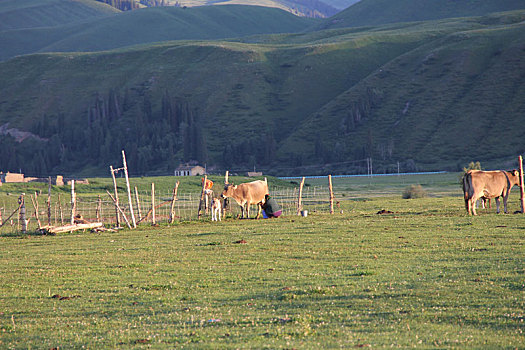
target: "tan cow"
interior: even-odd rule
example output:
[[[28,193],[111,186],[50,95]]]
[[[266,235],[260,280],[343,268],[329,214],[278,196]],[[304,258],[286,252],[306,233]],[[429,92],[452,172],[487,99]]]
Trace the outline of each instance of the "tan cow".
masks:
[[[519,184],[519,170],[505,171],[492,171],[470,170],[463,176],[463,186],[465,205],[467,211],[469,215],[477,215],[476,212],[475,204],[477,200],[483,197],[488,199],[492,198],[496,198],[497,211],[499,214],[499,196],[503,197],[504,208],[504,212],[507,213],[507,201],[512,187]]]
[[[249,218],[249,213],[250,205],[255,204],[258,206],[258,212],[256,219],[260,216],[261,208],[259,204],[264,202],[265,195],[269,193],[266,177],[264,181],[259,180],[247,183],[243,183],[238,185],[228,184],[225,185],[222,195],[223,198],[233,198],[241,207],[242,218],[244,218],[246,213],[246,217]]]

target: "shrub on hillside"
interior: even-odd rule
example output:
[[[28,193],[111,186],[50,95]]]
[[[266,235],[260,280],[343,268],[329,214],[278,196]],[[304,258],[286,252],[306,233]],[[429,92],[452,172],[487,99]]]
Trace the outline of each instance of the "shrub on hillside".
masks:
[[[481,165],[479,161],[475,162],[470,162],[468,166],[469,167],[463,167],[463,172],[459,175],[458,180],[459,178],[459,183],[462,184],[463,182],[463,178],[468,171],[473,170],[482,170]]]
[[[470,162],[468,166],[469,167],[464,167],[463,170],[464,173],[468,172],[470,170],[481,170],[481,165],[479,161],[475,162]]]
[[[413,185],[406,187],[404,191],[403,190],[402,198],[406,199],[421,198],[425,197],[427,196],[427,192],[423,189],[421,185],[417,184],[419,185]]]

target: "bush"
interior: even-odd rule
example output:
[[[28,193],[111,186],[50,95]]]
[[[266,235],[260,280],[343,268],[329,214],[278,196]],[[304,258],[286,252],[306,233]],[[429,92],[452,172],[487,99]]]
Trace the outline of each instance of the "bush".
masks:
[[[419,185],[412,185],[408,187],[407,186],[403,192],[402,197],[403,198],[405,199],[422,198],[427,196],[427,192],[423,189],[421,185],[417,184]]]
[[[463,167],[463,171],[459,176],[459,183],[461,184],[463,183],[463,179],[466,173],[471,170],[482,170],[481,165],[479,161],[475,162],[470,162],[468,166],[469,167]]]
[[[463,170],[464,173],[468,172],[470,170],[481,170],[481,165],[479,161],[475,162],[470,162],[468,166],[469,167],[464,167]]]

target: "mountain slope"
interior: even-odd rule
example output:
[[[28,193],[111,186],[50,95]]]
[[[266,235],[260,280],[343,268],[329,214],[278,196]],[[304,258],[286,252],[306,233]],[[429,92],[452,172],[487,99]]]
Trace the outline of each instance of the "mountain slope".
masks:
[[[17,55],[39,52],[62,52],[107,50],[132,45],[171,40],[199,40],[241,37],[250,35],[268,33],[296,32],[304,30],[316,22],[311,19],[297,17],[279,9],[251,6],[228,5],[230,6],[208,6],[182,9],[175,7],[148,8],[127,12],[123,12],[115,16],[58,27],[25,29],[0,32],[0,46],[5,48],[0,54],[0,59],[4,60]]]
[[[373,157],[380,172],[395,170],[397,162],[416,164],[411,170],[444,168],[452,170],[461,170],[461,165],[473,160],[482,160],[494,166],[508,166],[507,161],[514,161],[514,156],[525,151],[524,145],[525,130],[522,126],[525,121],[525,37],[524,12],[513,19],[516,24],[459,32],[436,39],[391,61],[313,114],[282,145],[283,158],[293,159],[300,154],[297,150],[311,154],[315,152],[314,145],[304,140],[312,137],[312,130],[321,135],[321,148],[337,151],[330,161],[347,161]],[[484,17],[480,22],[496,21],[497,16]],[[506,17],[500,19],[504,22],[511,20]]]
[[[337,9],[341,10],[345,9],[354,4],[362,0],[325,0],[324,2],[332,6]]]
[[[457,17],[479,16],[497,12],[525,9],[525,2],[521,0],[500,0],[496,1],[492,0],[362,0],[355,4],[326,20],[318,29],[366,26],[373,26],[385,24],[402,22],[423,21]]]
[[[22,1],[18,0],[2,0],[0,3],[0,32],[9,30],[13,30],[42,27],[58,26],[110,15],[121,12],[114,8],[104,4],[90,0],[26,0]]]
[[[35,135],[19,143],[7,135],[0,137],[0,162],[6,168],[36,174],[79,172],[94,173],[118,162],[120,149],[126,149],[132,173],[169,172],[178,162],[193,159],[231,169],[253,167],[283,173],[288,169],[316,165],[308,171],[359,172],[353,163],[368,157],[374,158],[375,169],[388,170],[390,165],[401,162],[401,170],[459,168],[467,161],[479,160],[486,164],[500,164],[523,150],[524,81],[525,29],[525,11],[476,18],[383,26],[370,29],[342,29],[311,33],[273,35],[249,39],[260,43],[222,42],[172,42],[92,54],[77,53],[28,55],[0,63],[0,73],[4,83],[0,90],[0,130],[27,131]],[[321,167],[328,163],[338,163],[337,167]]]

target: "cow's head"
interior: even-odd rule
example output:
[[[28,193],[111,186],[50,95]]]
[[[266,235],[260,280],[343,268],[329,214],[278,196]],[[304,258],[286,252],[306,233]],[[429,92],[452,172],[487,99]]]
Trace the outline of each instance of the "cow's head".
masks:
[[[234,193],[234,192],[237,188],[237,186],[232,183],[230,184],[225,184],[224,189],[221,195],[222,198],[232,197]]]

